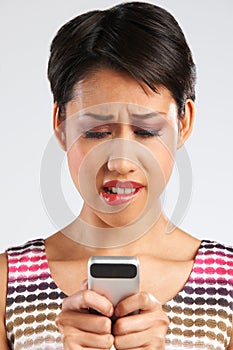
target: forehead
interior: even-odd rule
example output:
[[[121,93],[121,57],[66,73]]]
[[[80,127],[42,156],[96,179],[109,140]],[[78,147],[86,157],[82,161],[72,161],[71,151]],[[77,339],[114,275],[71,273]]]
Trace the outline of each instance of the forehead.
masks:
[[[128,74],[108,69],[100,69],[89,75],[83,80],[79,82],[74,86],[72,99],[69,101],[68,106],[73,109],[80,110],[101,105],[102,111],[107,111],[109,108],[109,103],[114,108],[114,103],[121,103],[140,106],[152,110],[160,110],[165,113],[169,107],[170,103],[175,103],[174,99],[173,99],[169,90],[164,87],[156,87],[159,92],[154,92],[145,84],[140,84]]]
[[[162,122],[163,119],[170,119],[174,114],[170,108],[168,115],[165,115],[165,113],[154,111],[144,107],[133,104],[121,103],[115,103],[111,103],[93,106],[79,111],[73,115],[73,118],[69,118],[69,120],[72,119],[76,120],[77,125],[82,126],[86,126],[91,127],[103,125],[113,123],[125,123],[137,126],[148,123],[146,125]]]

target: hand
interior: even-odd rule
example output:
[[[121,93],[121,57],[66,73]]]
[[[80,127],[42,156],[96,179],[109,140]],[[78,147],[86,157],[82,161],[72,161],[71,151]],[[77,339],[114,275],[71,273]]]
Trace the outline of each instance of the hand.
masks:
[[[125,299],[118,304],[115,309],[115,314],[118,318],[113,327],[114,345],[117,350],[136,349],[144,349],[142,350],[150,349],[165,350],[165,338],[169,322],[167,315],[163,311],[161,305],[152,295],[144,292],[140,292]],[[140,310],[139,314],[129,315],[128,314],[137,311],[135,310]]]
[[[109,317],[111,317],[114,311],[113,306],[108,299],[90,290],[82,290],[71,296],[64,299],[62,306],[62,312],[57,316],[56,323],[62,336],[62,339],[64,350],[75,350],[88,348],[97,349],[110,349],[113,344],[114,339],[111,333],[111,321]],[[88,308],[93,308],[103,315],[98,315],[89,313]]]

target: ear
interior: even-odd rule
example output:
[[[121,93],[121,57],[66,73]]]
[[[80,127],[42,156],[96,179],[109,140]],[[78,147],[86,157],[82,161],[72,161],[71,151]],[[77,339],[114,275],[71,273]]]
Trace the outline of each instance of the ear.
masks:
[[[194,122],[195,112],[195,107],[194,103],[191,99],[187,99],[185,105],[185,110],[183,116],[179,117],[179,133],[178,138],[177,149],[179,149],[186,141],[190,135],[191,134]]]
[[[53,114],[53,129],[56,137],[61,147],[65,152],[66,150],[65,124],[65,121],[61,121],[59,118],[60,113],[59,108],[57,102],[54,103]]]

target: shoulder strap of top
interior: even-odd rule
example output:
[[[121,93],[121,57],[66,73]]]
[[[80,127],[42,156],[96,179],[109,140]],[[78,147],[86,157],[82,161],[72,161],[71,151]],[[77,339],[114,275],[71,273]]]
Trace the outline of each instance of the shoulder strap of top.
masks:
[[[170,301],[163,307],[170,319],[168,333],[166,339],[166,349],[179,349],[185,347],[189,348],[208,349],[226,349],[229,343],[232,330],[233,298],[233,247],[208,240],[203,240],[197,252],[191,274],[183,289]]]
[[[9,271],[8,278],[8,283],[17,282],[23,282],[43,278],[43,279],[50,276],[49,268],[45,250],[44,241],[43,239],[36,239],[19,246],[9,248],[7,251],[8,257],[8,267]]]
[[[20,246],[14,247],[8,249],[8,266],[9,270],[8,281],[8,287],[6,307],[6,328],[8,341],[12,349],[24,350],[29,348],[34,350],[49,349],[63,349],[62,345],[61,338],[55,323],[55,320],[61,309],[62,301],[65,296],[56,285],[52,279],[49,268],[43,239],[38,239],[28,242]]]

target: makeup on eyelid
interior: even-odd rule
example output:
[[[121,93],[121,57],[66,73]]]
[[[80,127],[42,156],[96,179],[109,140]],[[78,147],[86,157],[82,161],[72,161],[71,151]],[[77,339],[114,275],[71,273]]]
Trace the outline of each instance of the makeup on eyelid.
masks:
[[[77,113],[75,116],[68,119],[66,127],[68,134],[67,140],[70,146],[79,140],[89,140],[92,142],[96,142],[113,138],[131,138],[139,142],[147,142],[159,140],[161,137],[166,144],[172,128],[167,118],[157,115],[147,119],[139,118],[131,118],[130,123],[119,123],[108,120],[107,122],[88,116],[77,118]]]
[[[97,126],[86,131],[84,131],[82,137],[87,138],[95,138],[114,137],[116,132],[117,126],[114,124],[109,124],[105,125]],[[161,126],[157,126],[155,129],[155,126],[150,127],[145,125],[142,127],[131,125],[130,126],[130,131],[132,135],[133,133],[136,137],[140,137],[144,138],[147,137],[160,136],[162,135],[161,128]]]
[[[81,136],[83,137],[86,133],[103,132],[109,133],[113,133],[122,125],[128,125],[133,133],[143,136],[143,131],[145,135],[147,131],[149,136],[161,136],[161,131],[165,129],[168,125],[168,121],[163,117],[154,117],[143,120],[143,118],[131,118],[130,122],[121,123],[114,121],[109,118],[101,118],[101,120],[97,118],[93,118],[89,116],[82,117],[80,118],[75,118],[72,124],[69,119],[70,126],[72,130],[72,134],[76,133],[76,140]]]

